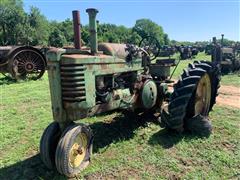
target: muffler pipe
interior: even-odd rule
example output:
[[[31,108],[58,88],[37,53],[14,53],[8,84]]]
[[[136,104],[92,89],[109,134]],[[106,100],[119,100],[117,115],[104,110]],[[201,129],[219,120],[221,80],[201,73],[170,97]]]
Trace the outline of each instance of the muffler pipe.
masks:
[[[90,38],[90,42],[91,54],[93,55],[97,54],[98,43],[97,40],[97,27],[96,16],[98,12],[98,10],[93,8],[90,8],[85,11],[88,13],[89,17],[89,26]]]
[[[74,36],[74,45],[75,49],[81,49],[81,30],[80,19],[80,15],[79,11],[75,10],[76,11],[72,11],[73,20]]]
[[[221,40],[221,44],[223,47],[224,35],[225,34],[221,34],[221,38],[222,36]]]

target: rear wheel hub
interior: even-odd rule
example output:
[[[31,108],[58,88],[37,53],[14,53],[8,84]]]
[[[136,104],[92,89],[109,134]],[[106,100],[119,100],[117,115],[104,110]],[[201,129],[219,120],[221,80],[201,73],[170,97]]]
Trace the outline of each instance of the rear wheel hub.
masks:
[[[198,83],[196,91],[195,102],[194,111],[195,109],[195,115],[196,115],[200,114],[206,116],[208,114],[211,101],[211,83],[210,78],[208,74],[204,74],[206,75],[202,76]]]
[[[34,64],[30,62],[28,62],[25,64],[25,68],[27,72],[32,72],[34,69]]]

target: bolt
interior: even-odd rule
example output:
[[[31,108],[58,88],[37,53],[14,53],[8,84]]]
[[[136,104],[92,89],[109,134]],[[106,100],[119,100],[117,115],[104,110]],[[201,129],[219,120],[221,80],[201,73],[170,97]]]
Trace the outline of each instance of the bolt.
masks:
[[[81,155],[83,153],[82,148],[78,148],[80,149],[77,149],[77,153]]]

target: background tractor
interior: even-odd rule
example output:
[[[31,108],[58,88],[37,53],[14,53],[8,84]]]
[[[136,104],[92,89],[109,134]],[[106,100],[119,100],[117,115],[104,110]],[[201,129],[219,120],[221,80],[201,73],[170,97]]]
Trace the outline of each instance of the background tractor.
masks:
[[[192,51],[191,47],[187,46],[180,45],[182,46],[179,46],[178,50],[180,54],[180,58],[181,60],[192,59]]]
[[[40,152],[42,160],[49,169],[56,167],[59,173],[72,177],[76,175],[89,164],[93,143],[93,137],[91,129],[86,125],[79,123],[73,123],[75,121],[102,113],[119,109],[131,111],[137,114],[151,114],[156,116],[162,127],[180,132],[187,130],[193,130],[191,125],[195,121],[194,129],[203,129],[209,132],[211,131],[211,126],[207,117],[215,102],[220,79],[217,66],[210,62],[200,61],[189,64],[172,90],[171,86],[173,82],[169,79],[170,75],[170,69],[175,63],[171,60],[158,60],[154,63],[159,50],[158,43],[151,37],[146,37],[139,46],[126,44],[104,43],[98,44],[96,16],[98,12],[96,9],[87,9],[86,11],[89,15],[90,49],[81,48],[80,18],[78,10],[73,12],[75,39],[75,48],[69,49],[52,49],[47,52],[48,66],[48,73],[51,97],[53,117],[54,121],[46,128],[42,136],[40,144]]]
[[[40,50],[40,49],[30,46],[4,46],[0,47],[0,72],[5,76],[9,76],[14,79],[29,79],[36,80],[42,77],[45,71],[46,65],[46,59],[43,53],[44,53],[44,48]]]
[[[213,37],[212,50],[212,61],[215,62],[219,63],[221,66],[221,73],[223,74],[227,74],[233,72],[239,71],[240,69],[240,55],[239,48],[237,45],[233,47],[224,47],[223,44],[223,40],[224,36],[222,33],[222,37],[221,44],[217,43],[216,37]]]

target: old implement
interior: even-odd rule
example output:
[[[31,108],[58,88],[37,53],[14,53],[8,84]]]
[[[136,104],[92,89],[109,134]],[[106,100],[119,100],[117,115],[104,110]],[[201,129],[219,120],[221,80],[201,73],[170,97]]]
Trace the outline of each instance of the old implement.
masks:
[[[217,42],[217,41],[216,37],[213,37],[212,50],[212,57],[211,55],[212,62],[217,63],[219,64],[221,68],[221,72],[223,75],[226,74],[234,72],[238,72],[240,69],[240,55],[239,48],[237,45],[237,44],[233,47],[227,47],[223,46],[223,39],[224,35],[222,33],[222,39],[221,44]]]
[[[30,46],[6,46],[4,47],[0,47],[0,71],[3,75],[8,76],[9,76],[14,79],[29,79],[36,80],[40,78],[41,78],[45,71],[46,65],[46,59],[42,52],[38,49]]]
[[[147,38],[143,40],[140,47],[134,45],[122,44],[102,43],[98,45],[96,16],[98,12],[96,9],[86,9],[89,16],[90,48],[81,49],[80,38],[80,24],[77,10],[73,12],[75,24],[75,38],[75,49],[53,49],[47,52],[48,66],[48,73],[50,88],[53,117],[54,121],[46,128],[42,136],[40,144],[40,151],[42,160],[49,169],[56,167],[59,173],[72,177],[78,174],[81,170],[87,166],[90,160],[93,143],[93,135],[91,129],[86,125],[73,122],[87,117],[118,109],[132,111],[136,113],[152,113],[157,114],[157,117],[162,127],[180,132],[184,130],[191,130],[191,126],[188,126],[188,120],[194,118],[194,122],[199,123],[198,126],[204,128],[201,118],[207,123],[210,123],[207,117],[215,102],[220,79],[218,68],[210,62],[195,62],[191,64],[184,71],[179,80],[174,86],[174,90],[172,93],[168,83],[174,82],[169,79],[170,75],[170,68],[175,65],[174,59],[164,60],[158,59],[155,64],[153,61],[159,52],[157,43],[154,46],[152,38]]]

